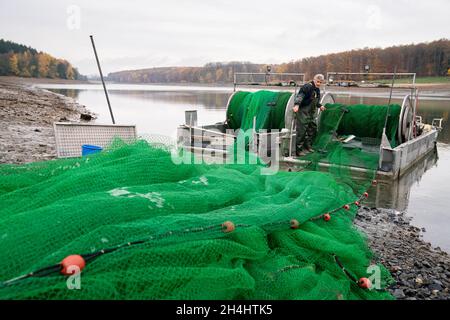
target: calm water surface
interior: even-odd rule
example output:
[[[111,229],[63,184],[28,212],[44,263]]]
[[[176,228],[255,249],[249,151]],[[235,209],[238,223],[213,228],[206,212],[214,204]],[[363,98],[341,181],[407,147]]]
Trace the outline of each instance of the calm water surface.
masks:
[[[412,217],[412,223],[421,228],[425,228],[424,239],[450,253],[450,128],[447,121],[450,109],[450,100],[431,99],[433,100],[420,100],[418,115],[423,116],[425,122],[431,123],[432,118],[444,118],[444,127],[439,136],[438,141],[437,152],[429,154],[424,161],[407,173],[400,181],[387,185],[379,185],[376,195],[370,197],[374,206],[405,211]],[[176,129],[178,125],[184,123],[184,110],[198,109],[198,120],[200,125],[224,121],[227,100],[232,91],[231,87],[173,86],[141,85],[128,85],[117,84],[108,86],[111,104],[117,124],[135,124],[139,134],[155,134],[176,138]],[[100,85],[60,85],[50,84],[40,86],[75,98],[98,115],[97,123],[111,123],[110,117],[104,94]],[[368,98],[340,96],[337,101],[356,103],[379,104],[386,104],[386,99],[372,97]],[[400,99],[393,102],[401,103]]]

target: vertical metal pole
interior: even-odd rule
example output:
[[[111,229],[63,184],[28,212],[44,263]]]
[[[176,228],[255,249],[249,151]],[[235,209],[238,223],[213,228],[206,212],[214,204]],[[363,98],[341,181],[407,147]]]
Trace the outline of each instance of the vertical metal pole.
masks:
[[[298,113],[294,113],[294,116],[291,122],[290,134],[290,138],[289,143],[290,143],[289,148],[289,157],[291,157],[293,156],[292,149],[293,149],[292,147],[294,131],[294,121],[296,120],[297,114]]]
[[[383,159],[383,147],[386,141],[390,148],[390,144],[389,141],[386,136],[386,128],[390,110],[390,105],[392,97],[393,92],[393,88],[395,83],[397,72],[397,65],[395,65],[394,70],[391,86],[390,91],[389,99],[387,108],[387,112],[383,129],[380,146],[379,169],[380,168],[382,167]]]
[[[190,146],[193,147],[195,145],[193,140],[193,136],[192,119],[192,114],[189,114],[189,136]],[[192,152],[192,149],[191,150]]]
[[[419,95],[419,91],[416,87],[415,89],[414,98],[414,107],[413,118],[413,138],[416,138],[417,134],[416,111],[418,103]]]
[[[100,64],[97,53],[93,37],[91,34],[90,37],[94,52],[96,60],[100,75],[106,98],[110,113],[113,125],[114,123],[115,125],[115,121],[110,103],[107,91],[104,80]]]
[[[395,83],[397,70],[397,65],[395,65],[394,70],[394,72],[392,80],[390,94],[389,98],[388,105],[389,106],[391,102],[393,92],[393,88]]]
[[[253,139],[252,144],[252,152],[257,153],[258,147],[258,137],[256,129],[256,115],[253,119],[252,138]]]

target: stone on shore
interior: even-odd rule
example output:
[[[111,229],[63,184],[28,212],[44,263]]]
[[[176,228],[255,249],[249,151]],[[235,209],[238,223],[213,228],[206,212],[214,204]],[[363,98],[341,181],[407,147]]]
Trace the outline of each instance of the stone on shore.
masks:
[[[396,299],[415,300],[450,300],[449,290],[450,286],[450,256],[439,248],[433,248],[421,238],[422,229],[410,225],[410,220],[404,212],[398,212],[392,209],[375,209],[362,206],[359,211],[354,222],[357,227],[367,235],[371,249],[376,255],[376,259],[387,267],[395,281],[388,289]]]

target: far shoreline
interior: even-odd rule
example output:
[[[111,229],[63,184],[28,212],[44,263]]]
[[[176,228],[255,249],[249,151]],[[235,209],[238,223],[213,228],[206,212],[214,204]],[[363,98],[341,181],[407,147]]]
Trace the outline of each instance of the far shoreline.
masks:
[[[0,81],[15,84],[33,85],[46,84],[73,84],[96,85],[101,84],[101,80],[75,80],[61,79],[39,78],[28,78],[13,76],[0,76]],[[234,84],[232,83],[212,83],[190,82],[178,82],[156,83],[152,83],[144,82],[140,83],[130,82],[122,82],[108,81],[108,80],[104,82],[108,85],[114,84],[115,85],[138,85],[161,86],[175,86],[186,87],[190,86],[199,87],[210,87],[233,88]],[[450,76],[446,83],[441,82],[433,83],[416,83],[416,87],[425,93],[430,92],[448,92],[450,95]],[[353,90],[368,90],[373,91],[382,90],[386,91],[386,88],[376,88],[354,87],[349,88],[333,86],[328,86],[325,88],[339,89],[340,91]],[[295,87],[267,86],[256,86],[240,85],[241,88],[258,88],[281,89],[285,90],[292,89]],[[394,89],[401,89],[405,87],[405,85],[401,83],[397,84]]]

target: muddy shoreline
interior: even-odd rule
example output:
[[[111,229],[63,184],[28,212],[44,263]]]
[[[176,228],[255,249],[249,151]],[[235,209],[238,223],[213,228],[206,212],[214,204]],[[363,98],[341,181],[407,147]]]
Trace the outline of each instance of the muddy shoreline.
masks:
[[[79,104],[71,98],[42,89],[34,88],[28,84],[17,82],[13,79],[0,78],[0,163],[13,163],[18,164],[52,159],[56,157],[56,148],[52,122],[63,121],[77,122],[84,121],[80,118],[91,119],[96,117],[84,106]]]
[[[438,248],[434,248],[421,238],[422,230],[411,225],[409,219],[406,214],[390,209],[369,208],[363,206],[359,211],[355,220],[355,226],[361,230],[367,237],[369,245],[375,255],[374,260],[383,264],[389,269],[396,283],[388,289],[397,299],[420,300],[427,299],[450,299],[450,256]],[[79,104],[73,99],[42,89],[34,88],[28,79],[18,81],[16,78],[0,78],[0,163],[14,163],[18,164],[53,159],[56,155],[52,123],[56,121],[66,121],[81,122],[81,115],[96,117],[84,106]]]

